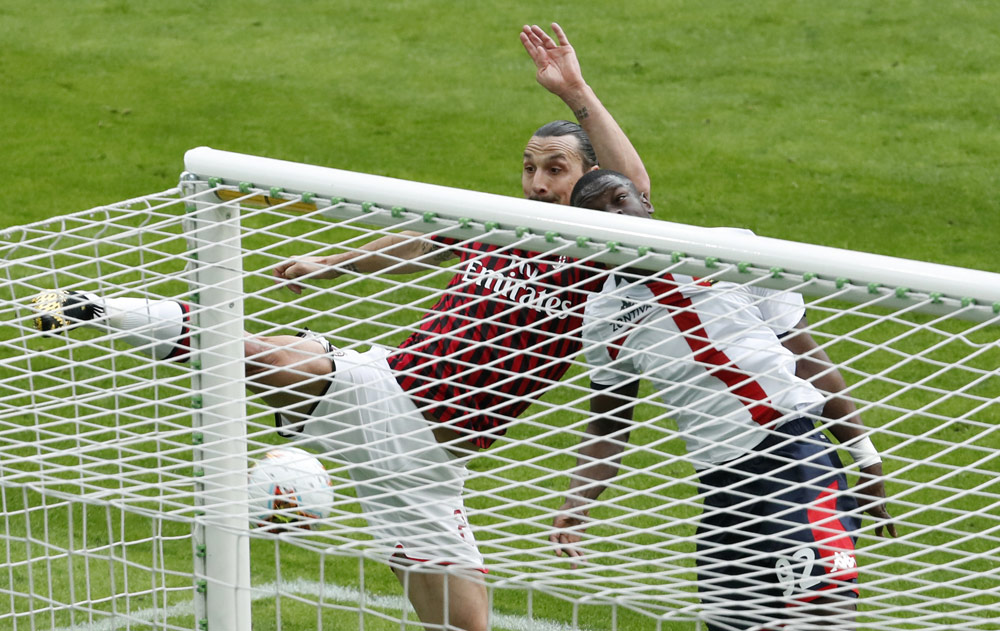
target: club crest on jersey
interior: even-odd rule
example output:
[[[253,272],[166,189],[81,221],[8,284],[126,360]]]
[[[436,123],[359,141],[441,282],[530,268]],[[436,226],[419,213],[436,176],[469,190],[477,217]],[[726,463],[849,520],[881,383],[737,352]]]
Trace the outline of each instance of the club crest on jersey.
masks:
[[[476,259],[471,260],[463,273],[462,280],[468,281],[512,302],[519,303],[539,312],[555,316],[560,320],[568,317],[573,306],[570,300],[564,299],[553,290],[536,286],[532,281],[540,274],[537,267],[529,261],[514,258],[510,265],[499,271],[485,267],[481,261]]]

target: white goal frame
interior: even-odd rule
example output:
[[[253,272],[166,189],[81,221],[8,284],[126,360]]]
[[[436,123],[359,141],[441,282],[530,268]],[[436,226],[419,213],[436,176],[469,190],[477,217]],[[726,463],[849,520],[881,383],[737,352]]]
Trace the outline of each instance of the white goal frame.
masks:
[[[807,295],[837,294],[841,299],[870,302],[872,293],[880,296],[879,305],[889,308],[910,308],[932,314],[947,313],[975,321],[992,319],[1000,310],[1000,275],[988,272],[756,236],[742,235],[659,220],[652,225],[644,219],[589,213],[585,222],[579,221],[579,213],[545,203],[229,152],[203,147],[185,153],[185,169],[198,178],[239,187],[263,189],[275,195],[270,199],[304,195],[351,201],[340,213],[331,206],[329,216],[337,218],[364,211],[366,220],[377,225],[392,226],[408,220],[398,209],[427,216],[429,225],[438,220],[455,222],[455,230],[439,234],[466,238],[477,234],[484,242],[509,243],[509,235],[489,235],[496,230],[517,231],[529,216],[536,239],[525,242],[523,248],[543,252],[557,248],[568,256],[586,257],[614,265],[624,264],[654,270],[690,256],[692,265],[676,268],[678,272],[740,282],[751,276],[764,274],[773,277],[764,285],[782,289],[794,286]],[[556,240],[564,233],[587,239],[576,248]],[[359,208],[365,203],[374,204],[376,212]],[[408,229],[419,231],[419,224],[407,224]],[[608,249],[616,250],[595,253],[595,248]],[[835,276],[821,270],[837,269]]]
[[[971,323],[971,331],[996,330],[1000,322],[1000,274],[673,223],[619,216],[532,201],[199,147],[186,152],[180,186],[157,196],[158,201],[174,198],[182,205],[187,267],[180,276],[192,290],[192,327],[198,331],[192,346],[192,468],[195,510],[191,537],[196,628],[212,631],[249,631],[251,627],[251,537],[246,505],[247,399],[243,376],[244,282],[241,207],[267,207],[291,217],[301,213],[392,230],[398,228],[466,240],[471,239],[538,252],[556,251],[561,255],[618,266],[627,266],[758,285],[886,311],[893,318],[916,314]],[[41,230],[40,226],[0,230],[0,253],[4,252]],[[604,592],[588,595],[588,602],[623,610],[636,609],[636,602],[628,597]],[[657,630],[668,628],[672,619],[697,620],[688,605],[667,602],[680,612],[654,615]],[[571,587],[544,576],[535,583],[567,600],[585,600]],[[23,472],[7,468],[2,459],[6,445],[0,442],[0,486],[23,483]],[[5,281],[11,297],[35,288],[9,272]],[[965,617],[954,628],[982,631],[989,622]],[[495,587],[524,587],[517,577],[497,576]],[[7,309],[25,320],[25,307],[5,297]],[[948,629],[928,615],[925,629]],[[999,518],[984,536],[997,540]],[[147,199],[122,201],[119,207],[141,206]],[[188,515],[172,512],[165,518],[184,521]],[[1000,562],[996,549],[981,558]],[[366,557],[365,550],[353,550],[361,563]],[[9,427],[0,414],[0,434]],[[984,514],[1000,509],[1000,498]],[[47,493],[41,482],[31,492]],[[132,510],[127,502],[120,502],[122,511]],[[977,616],[987,606],[976,605]]]
[[[583,211],[545,203],[247,155],[201,147],[185,153],[185,179],[208,182],[210,187],[233,186],[240,192],[266,191],[266,204],[312,204],[326,216],[341,220],[351,218],[389,228],[406,223],[406,229],[506,245],[517,237],[523,249],[544,252],[557,249],[561,255],[656,270],[671,266],[674,272],[742,283],[756,277],[761,285],[777,289],[793,289],[806,295],[835,296],[842,301],[980,322],[997,321],[1000,310],[1000,275],[988,272],[673,223]]]

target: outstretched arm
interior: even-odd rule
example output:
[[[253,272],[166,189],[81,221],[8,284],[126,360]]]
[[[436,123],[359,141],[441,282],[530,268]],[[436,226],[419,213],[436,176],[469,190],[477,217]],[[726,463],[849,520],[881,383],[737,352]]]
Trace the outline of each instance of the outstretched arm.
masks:
[[[823,410],[823,416],[834,421],[829,429],[839,443],[847,448],[855,458],[860,470],[860,478],[855,490],[859,497],[859,503],[865,511],[879,522],[876,526],[876,535],[882,535],[884,522],[890,536],[897,536],[896,529],[885,506],[885,492],[881,459],[875,451],[867,431],[853,402],[840,394],[847,388],[845,380],[828,356],[807,331],[807,322],[804,317],[796,326],[795,330],[782,340],[783,345],[797,356],[796,374],[830,396]]]
[[[520,35],[521,42],[536,65],[538,82],[552,93],[560,97],[572,111],[580,124],[587,133],[595,150],[601,167],[617,171],[627,176],[634,183],[638,190],[648,198],[650,189],[650,179],[638,154],[626,135],[583,78],[576,54],[565,33],[558,24],[552,22],[552,29],[558,39],[558,45],[539,25],[524,26]]]
[[[394,274],[406,274],[425,271],[428,264],[439,264],[456,256],[451,250],[426,239],[420,239],[423,233],[408,231],[397,234],[388,235],[367,243],[357,251],[318,257],[302,257],[283,262],[274,268],[273,275],[281,280],[292,280],[301,278],[332,280],[346,273],[367,274],[387,270]],[[287,286],[297,295],[303,290],[301,285],[294,283]],[[407,264],[401,261],[414,261]]]
[[[591,411],[595,418],[587,425],[587,434],[592,437],[583,441],[578,451],[577,463],[571,474],[571,480],[566,499],[553,521],[554,531],[550,536],[550,541],[555,544],[557,557],[565,555],[571,559],[571,568],[576,569],[575,559],[583,557],[577,546],[585,529],[583,525],[589,514],[590,505],[607,487],[606,482],[617,475],[625,445],[628,441],[634,405],[633,401],[638,391],[638,380],[625,384],[613,390],[597,391],[591,399]]]

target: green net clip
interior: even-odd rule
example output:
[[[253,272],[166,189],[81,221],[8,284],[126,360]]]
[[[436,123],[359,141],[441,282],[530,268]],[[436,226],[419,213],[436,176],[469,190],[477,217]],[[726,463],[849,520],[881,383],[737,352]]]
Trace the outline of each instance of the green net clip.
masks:
[[[401,218],[405,212],[405,208],[398,206],[393,206],[390,212],[391,216],[395,218]]]
[[[716,268],[719,261],[718,257],[709,256],[705,258],[705,268]]]
[[[807,272],[803,274],[803,280],[807,282],[814,280],[817,278],[817,274],[811,272]]]
[[[204,477],[205,473],[204,469],[199,468],[195,468],[193,472],[193,476],[196,477]]]
[[[342,197],[334,197],[336,198],[331,198],[331,205],[333,206],[337,206],[346,202],[346,199]]]
[[[202,445],[204,442],[204,436],[201,432],[196,432],[192,434],[192,445]]]
[[[197,360],[193,360],[189,363],[189,367],[193,369],[194,370],[200,370],[201,368],[201,362]]]
[[[198,623],[199,631],[208,631],[209,627],[208,620],[205,618],[201,618],[203,619],[199,619]]]
[[[209,177],[208,182],[209,186],[214,188],[220,186],[222,182],[222,179],[218,177]]]
[[[523,226],[519,226],[515,228],[515,235],[519,238],[523,237],[530,232],[528,228]]]
[[[249,193],[251,188],[252,188],[252,184],[248,182],[240,182],[238,186],[240,192],[246,194],[244,193]]]
[[[280,198],[284,192],[282,188],[272,186],[269,190],[269,196],[273,198]]]
[[[671,254],[671,262],[676,263],[680,262],[680,260],[686,256],[683,252],[677,251],[673,251]]]
[[[870,282],[867,286],[868,293],[873,294],[877,294],[882,283],[874,282]]]
[[[780,267],[775,266],[770,268],[770,276],[775,279],[782,278],[784,273],[784,269]]]
[[[362,212],[366,213],[371,212],[372,208],[376,205],[374,203],[370,202],[363,202],[361,206],[362,210]]]
[[[620,245],[620,243],[616,241],[608,241],[606,244],[607,250],[610,252],[617,252]]]
[[[749,262],[737,262],[737,269],[739,273],[748,273],[751,265]]]
[[[499,229],[499,223],[494,221],[488,221],[484,223],[484,227],[487,232],[494,230]]]
[[[190,403],[192,408],[197,409],[201,409],[203,401],[201,395],[196,395],[191,397]]]
[[[207,548],[205,544],[197,544],[195,555],[200,558],[205,558],[207,554]]]
[[[466,229],[470,228],[471,218],[463,217],[458,218],[458,223],[461,228]]]
[[[435,223],[437,216],[436,212],[424,212],[422,218],[425,223]]]
[[[647,246],[640,246],[637,248],[637,252],[640,257],[645,256],[651,251],[651,248]]]
[[[308,192],[304,192],[301,196],[301,202],[308,204],[314,204],[315,194]]]
[[[846,285],[850,282],[848,278],[842,277],[838,277],[835,282],[836,289],[843,289],[845,285]]]
[[[587,248],[590,238],[585,236],[578,236],[576,239],[576,243],[578,247],[583,248]]]
[[[905,298],[908,296],[910,290],[905,287],[897,287],[895,290],[895,296],[900,299]]]
[[[961,304],[963,308],[976,305],[977,301],[973,298],[967,297],[963,297],[961,300]]]
[[[545,234],[545,241],[550,243],[555,241],[560,236],[557,232],[553,231],[547,231]]]
[[[940,292],[930,292],[929,296],[932,304],[940,304],[943,298],[943,294]]]
[[[1000,302],[994,302],[992,305],[992,309],[995,314],[996,314],[1000,313]]]
[[[198,261],[199,259],[199,254],[197,251],[193,251],[187,254],[188,258],[194,261]]]
[[[207,581],[203,579],[199,579],[196,583],[196,592],[203,594],[207,592]]]

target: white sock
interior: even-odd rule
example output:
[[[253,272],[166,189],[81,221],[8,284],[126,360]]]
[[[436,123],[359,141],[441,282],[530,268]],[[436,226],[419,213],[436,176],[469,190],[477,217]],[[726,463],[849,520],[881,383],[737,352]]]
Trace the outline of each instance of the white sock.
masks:
[[[152,300],[141,298],[104,298],[95,294],[86,293],[86,298],[103,309],[103,316],[82,324],[105,330],[122,333],[121,339],[127,344],[137,347],[140,352],[156,359],[177,358],[188,351],[186,316],[188,309],[185,304],[170,299]]]

